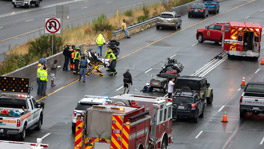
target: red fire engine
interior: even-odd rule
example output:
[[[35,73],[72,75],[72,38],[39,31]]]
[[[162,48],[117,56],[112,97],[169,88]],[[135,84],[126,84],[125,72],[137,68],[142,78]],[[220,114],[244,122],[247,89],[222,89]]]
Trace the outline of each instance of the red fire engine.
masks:
[[[171,141],[172,123],[172,106],[171,102],[167,102],[166,98],[159,97],[141,96],[126,94],[127,95],[116,96],[111,99],[114,105],[97,105],[87,109],[84,116],[78,116],[76,124],[75,145],[75,149],[81,148],[90,149],[153,149],[166,148]]]
[[[225,31],[224,33],[223,50],[227,52],[228,56],[229,57],[233,56],[252,57],[257,60],[260,54],[261,45],[260,43],[261,41],[262,29],[259,23],[238,22],[229,22],[229,30]]]

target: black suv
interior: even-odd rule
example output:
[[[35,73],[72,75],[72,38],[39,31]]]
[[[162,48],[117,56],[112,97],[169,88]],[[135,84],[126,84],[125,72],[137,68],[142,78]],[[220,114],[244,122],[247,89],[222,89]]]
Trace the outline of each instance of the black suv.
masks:
[[[195,76],[179,76],[181,77],[177,77],[176,83],[174,88],[175,88],[176,91],[182,91],[182,89],[187,88],[194,92],[195,92],[199,94],[201,99],[204,100],[206,100],[207,104],[212,104],[213,100],[213,90],[214,89],[210,88],[210,84],[208,83],[206,78]]]
[[[177,92],[174,94],[172,104],[173,102],[173,117],[174,119],[179,118],[189,118],[193,119],[193,121],[197,123],[198,121],[198,117],[200,117],[202,118],[204,113],[205,103],[203,99],[202,101],[200,97],[197,93],[189,91],[183,91],[181,92]]]

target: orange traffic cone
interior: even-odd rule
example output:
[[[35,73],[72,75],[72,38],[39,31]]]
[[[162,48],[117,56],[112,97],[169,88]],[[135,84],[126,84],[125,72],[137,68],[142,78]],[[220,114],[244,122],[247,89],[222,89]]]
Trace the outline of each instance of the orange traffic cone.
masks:
[[[223,123],[227,123],[228,122],[227,117],[227,113],[226,109],[225,109],[222,121]]]
[[[264,55],[262,55],[261,61],[261,65],[264,65]]]
[[[241,86],[245,86],[245,75],[243,75],[243,80],[242,78]]]

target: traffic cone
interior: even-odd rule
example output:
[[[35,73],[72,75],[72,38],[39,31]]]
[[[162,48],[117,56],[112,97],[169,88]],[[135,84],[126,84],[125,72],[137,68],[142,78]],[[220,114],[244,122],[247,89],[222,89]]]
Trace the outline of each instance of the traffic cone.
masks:
[[[223,123],[227,123],[228,122],[227,117],[227,113],[226,109],[225,109],[222,121]]]
[[[243,75],[243,78],[241,84],[242,87],[245,86],[245,75]]]
[[[262,55],[261,61],[261,65],[264,65],[264,55]]]

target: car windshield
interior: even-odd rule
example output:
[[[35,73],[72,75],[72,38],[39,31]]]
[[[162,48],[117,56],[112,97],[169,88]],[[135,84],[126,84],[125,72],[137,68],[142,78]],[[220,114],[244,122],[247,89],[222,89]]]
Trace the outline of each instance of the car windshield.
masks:
[[[194,3],[194,5],[193,3],[191,8],[202,9],[204,8],[204,5],[198,3]]]
[[[173,15],[171,14],[161,14],[160,17],[165,18],[173,18]]]
[[[174,96],[173,99],[173,103],[193,103],[193,98],[191,97],[178,96]]]
[[[248,84],[245,90],[245,92],[253,92],[264,93],[264,85],[262,84]]]
[[[78,110],[85,110],[93,106],[94,105],[101,105],[98,103],[78,103],[75,109]]]
[[[18,108],[22,109],[22,107],[27,108],[26,105],[26,100],[22,99],[18,99],[4,98],[0,98],[0,107],[11,108]]]
[[[176,87],[178,89],[183,89],[181,88],[188,87],[192,89],[190,90],[199,90],[199,83],[198,85],[199,81],[190,80],[178,79],[176,82],[175,88]]]

